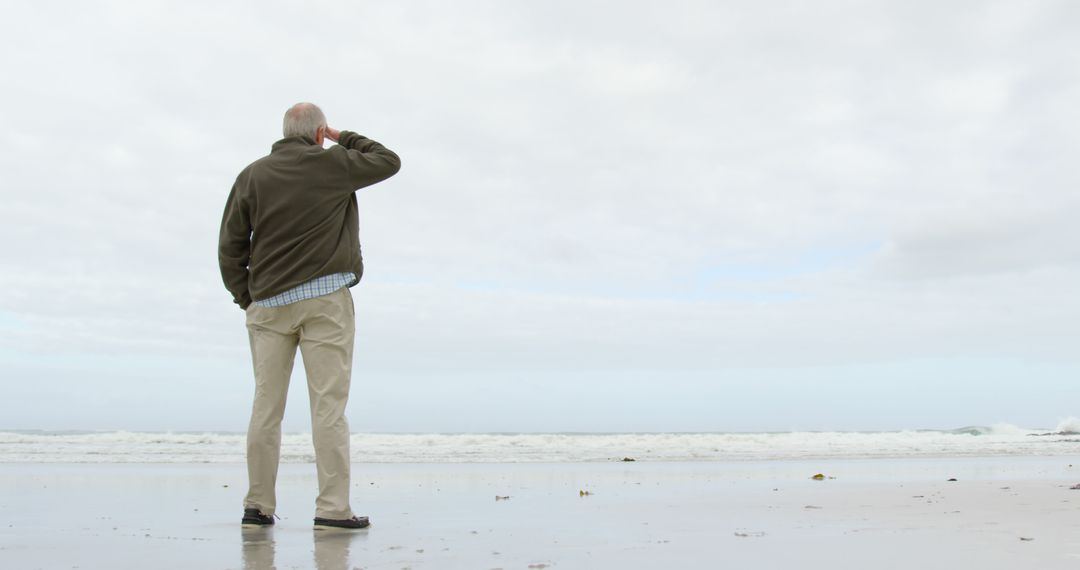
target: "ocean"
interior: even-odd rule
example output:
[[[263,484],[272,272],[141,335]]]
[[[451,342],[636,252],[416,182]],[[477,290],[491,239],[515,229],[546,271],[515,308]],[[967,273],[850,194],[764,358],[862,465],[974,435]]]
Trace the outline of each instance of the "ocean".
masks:
[[[1071,418],[1060,423],[1056,429],[1028,429],[1006,424],[966,427],[949,430],[916,430],[879,432],[672,433],[354,433],[351,439],[352,461],[359,463],[486,463],[645,461],[761,461],[790,459],[948,457],[1041,456],[1080,455],[1080,420]],[[243,433],[140,432],[118,431],[104,432],[40,431],[0,431],[0,463],[240,463],[245,461],[245,437]],[[309,433],[283,434],[282,463],[310,463],[315,460]]]

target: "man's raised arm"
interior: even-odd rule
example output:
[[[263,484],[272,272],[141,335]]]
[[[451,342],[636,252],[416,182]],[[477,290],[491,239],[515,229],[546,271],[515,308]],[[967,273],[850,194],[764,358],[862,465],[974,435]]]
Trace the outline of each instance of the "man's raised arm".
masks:
[[[341,131],[326,127],[326,137],[336,142],[346,150],[348,166],[348,179],[354,190],[377,183],[394,175],[400,170],[401,162],[397,154],[375,141],[367,138],[354,132],[345,130]]]

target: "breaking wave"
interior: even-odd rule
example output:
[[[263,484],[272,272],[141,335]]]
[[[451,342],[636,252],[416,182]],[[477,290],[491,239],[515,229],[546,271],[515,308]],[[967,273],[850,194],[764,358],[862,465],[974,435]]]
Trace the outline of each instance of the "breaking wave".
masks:
[[[1060,423],[1055,433],[1003,424],[991,426],[968,426],[951,430],[914,430],[886,432],[685,433],[547,434],[402,434],[359,433],[351,436],[352,461],[385,463],[584,462],[615,461],[630,458],[640,461],[721,461],[841,458],[1016,456],[1080,455],[1080,419],[1070,418]],[[245,461],[245,434],[236,433],[156,433],[119,431],[115,432],[0,432],[0,463],[239,463]],[[314,461],[310,434],[284,434],[282,444],[282,463],[306,463]]]
[[[1070,417],[1060,421],[1055,431],[1060,434],[1073,435],[1080,434],[1080,418]]]

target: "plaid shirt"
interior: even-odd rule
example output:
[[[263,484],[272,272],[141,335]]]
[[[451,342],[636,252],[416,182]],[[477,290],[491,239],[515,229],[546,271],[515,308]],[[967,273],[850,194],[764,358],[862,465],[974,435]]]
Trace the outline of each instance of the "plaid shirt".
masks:
[[[344,272],[318,277],[272,297],[265,299],[254,301],[255,305],[262,307],[280,307],[300,301],[330,294],[342,288],[355,283],[357,277],[351,272]]]

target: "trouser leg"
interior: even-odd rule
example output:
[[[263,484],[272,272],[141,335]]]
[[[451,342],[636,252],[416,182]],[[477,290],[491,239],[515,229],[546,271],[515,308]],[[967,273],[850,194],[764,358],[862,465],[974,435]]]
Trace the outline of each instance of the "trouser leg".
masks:
[[[316,517],[343,519],[353,517],[350,505],[350,467],[349,428],[345,413],[350,387],[355,324],[351,292],[346,288],[332,294],[301,302],[306,304],[300,332],[300,347],[308,380],[313,442],[315,450],[319,487],[319,494],[316,500]]]
[[[264,514],[273,515],[276,510],[276,481],[280,457],[281,435],[281,424],[286,403],[288,388],[299,337],[288,324],[288,308],[266,308],[253,306],[248,308],[247,321],[256,387],[247,437],[247,461],[249,480],[249,490],[244,501],[245,508],[254,507],[260,509]]]

